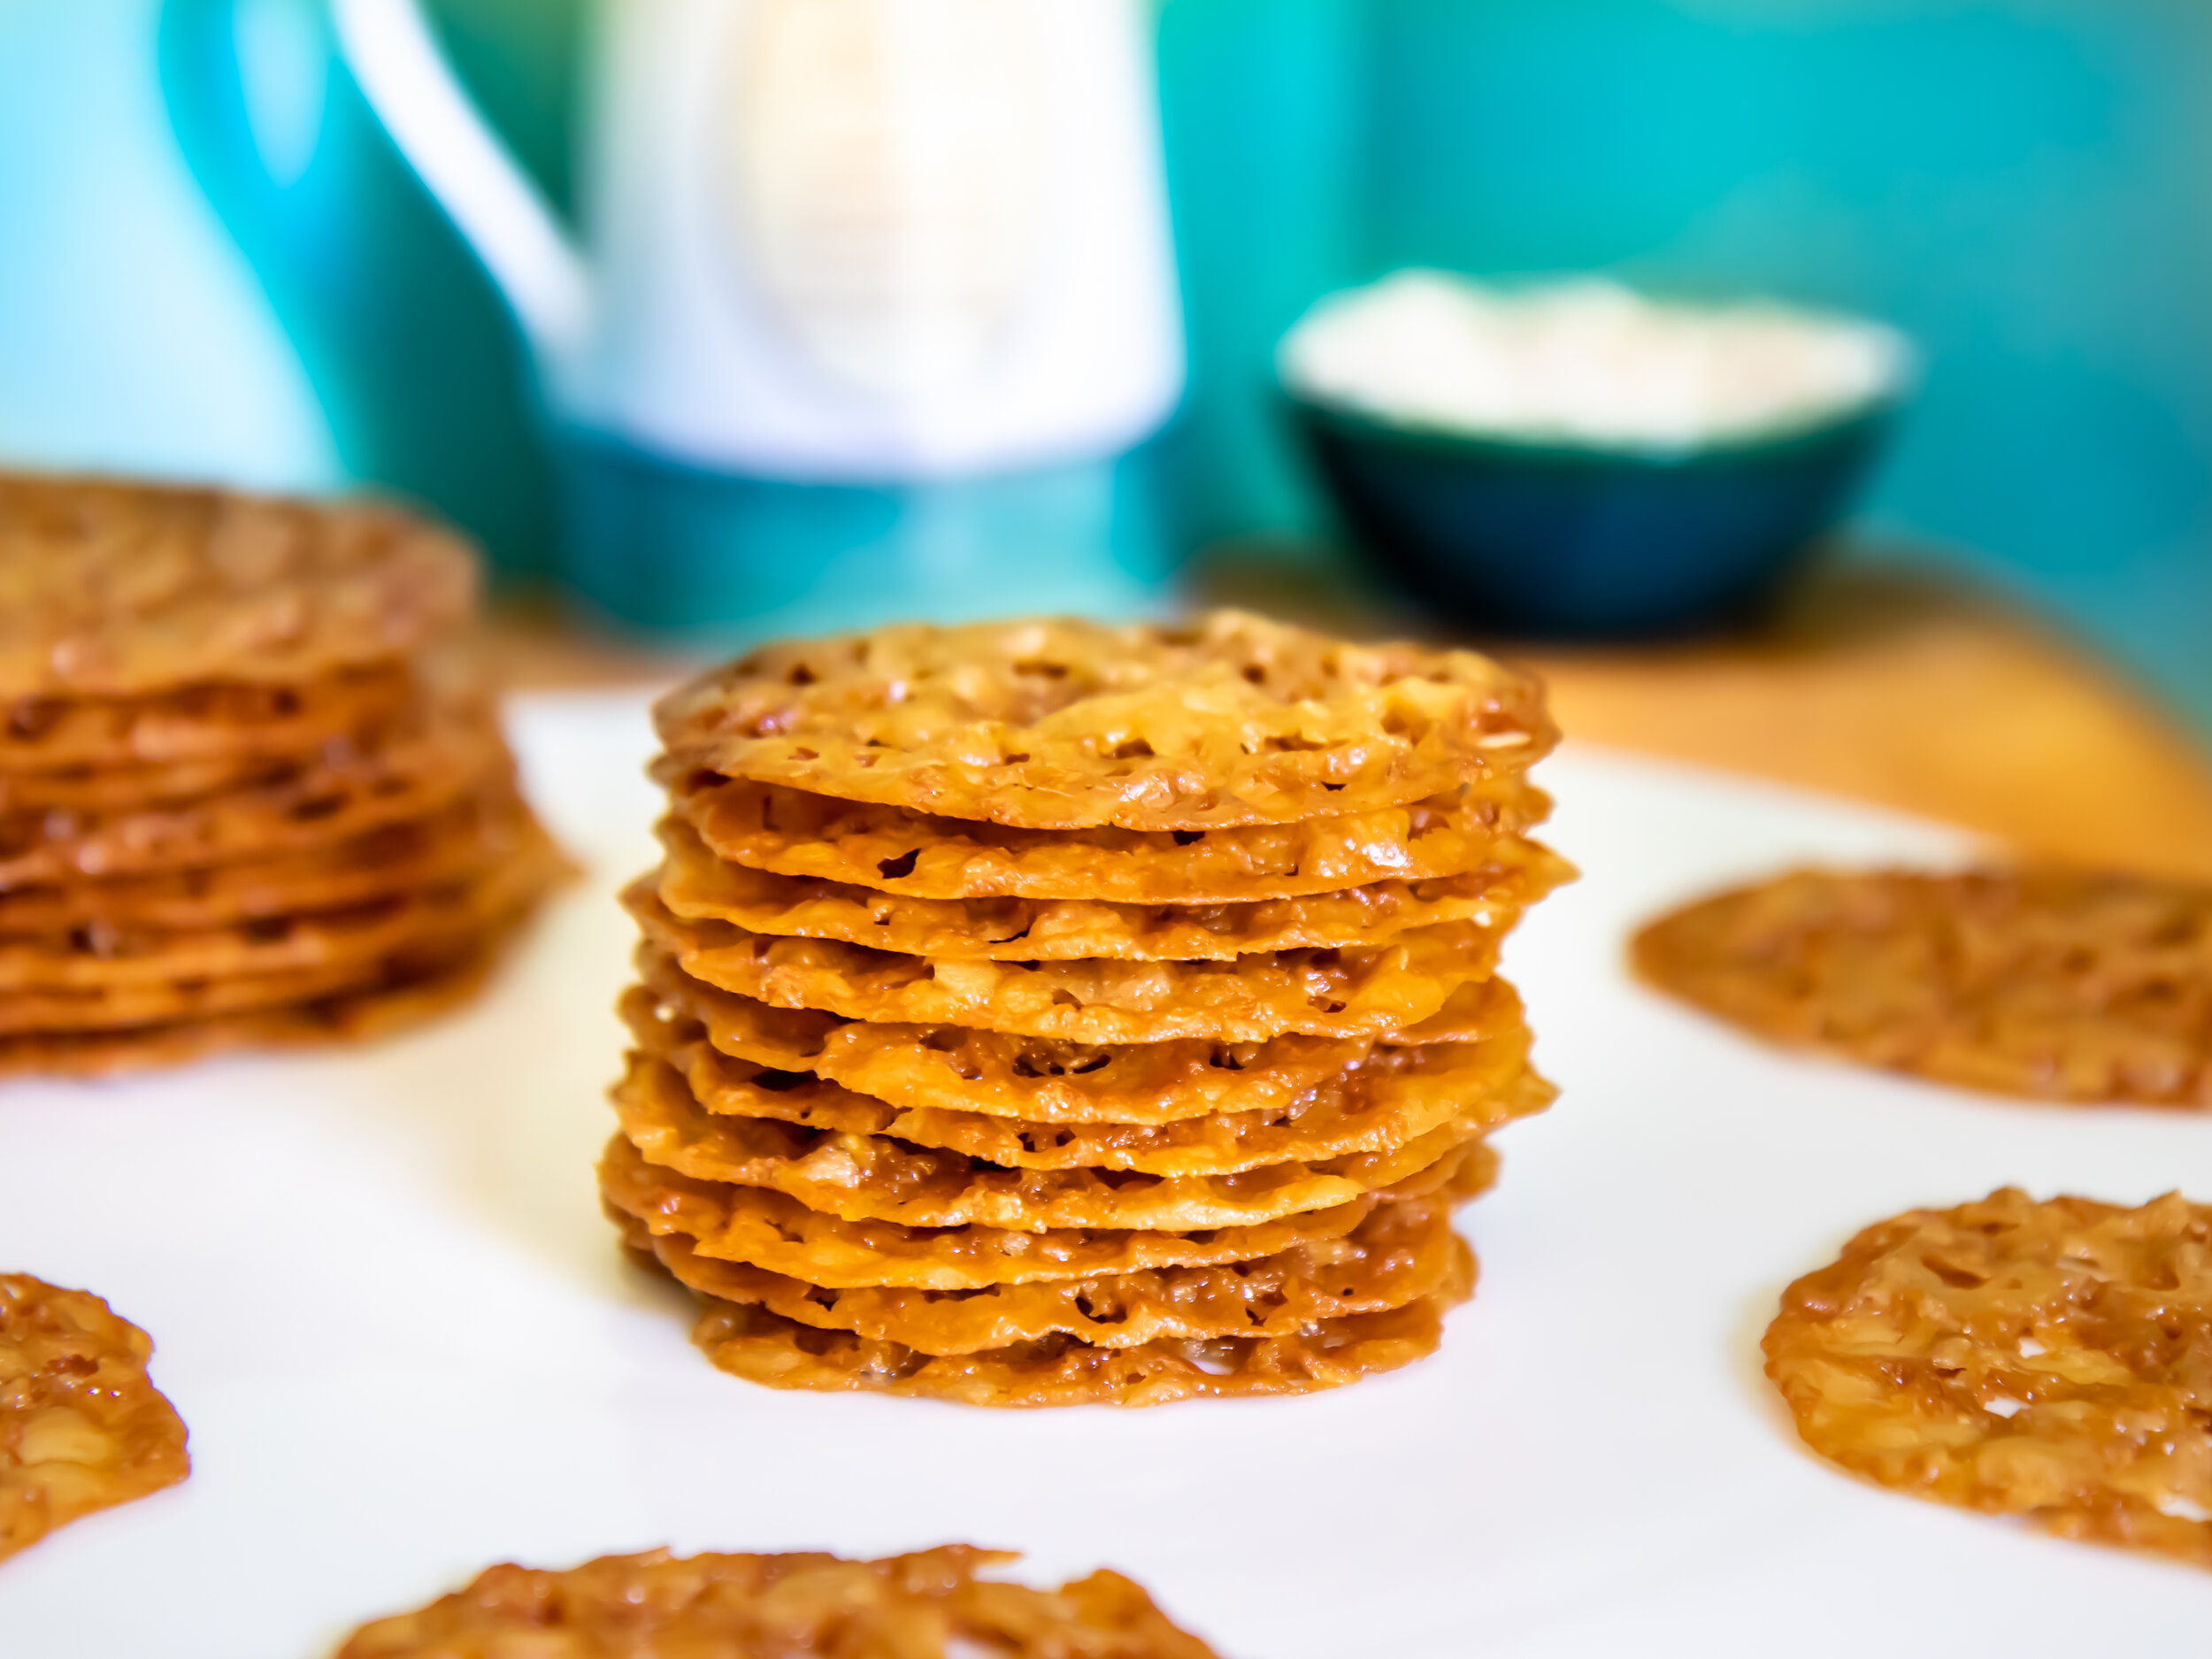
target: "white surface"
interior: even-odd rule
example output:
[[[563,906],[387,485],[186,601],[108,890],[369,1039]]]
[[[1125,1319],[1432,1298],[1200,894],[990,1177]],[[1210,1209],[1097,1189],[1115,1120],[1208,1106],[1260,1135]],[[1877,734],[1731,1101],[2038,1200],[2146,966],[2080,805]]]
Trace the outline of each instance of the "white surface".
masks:
[[[592,1192],[631,929],[609,894],[649,858],[645,723],[635,703],[579,700],[524,707],[517,734],[536,799],[594,874],[558,904],[485,1002],[434,1029],[364,1053],[227,1062],[152,1082],[0,1089],[0,1265],[97,1291],[157,1338],[155,1376],[189,1423],[196,1471],[183,1488],[74,1525],[0,1568],[0,1655],[29,1659],[320,1659],[359,1618],[418,1604],[499,1559],[551,1564],[669,1541],[685,1549],[825,1547],[865,1555],[957,1539],[1027,1548],[1033,1576],[1118,1565],[1238,1659],[1850,1655],[1894,1652],[2033,1654],[2200,1651],[2209,1586],[2202,1573],[2042,1537],[1859,1485],[1801,1452],[1759,1371],[1755,1343],[1779,1288],[1865,1223],[1915,1204],[1960,1202],[2007,1181],[2132,1202],[2174,1186],[2212,1195],[2212,1124],[2200,1118],[2011,1105],[1769,1053],[1632,987],[1618,967],[1631,922],[1701,887],[1805,857],[1947,856],[1952,837],[1849,808],[1653,764],[1571,751],[1546,769],[1562,805],[1555,839],[1588,873],[1532,919],[1509,951],[1563,1100],[1505,1136],[1502,1186],[1466,1213],[1484,1279],[1437,1357],[1405,1372],[1305,1400],[1020,1414],[759,1389],[718,1374],[687,1345],[683,1301],[623,1267]]]
[[[1655,301],[1609,280],[1582,280],[1502,290],[1444,273],[1414,269],[1320,301],[1286,336],[1280,356],[1285,382],[1302,394],[1412,427],[1613,448],[1672,449],[1800,427],[1865,404],[1895,388],[1907,362],[1902,337],[1881,325],[1762,303],[1698,307]]]

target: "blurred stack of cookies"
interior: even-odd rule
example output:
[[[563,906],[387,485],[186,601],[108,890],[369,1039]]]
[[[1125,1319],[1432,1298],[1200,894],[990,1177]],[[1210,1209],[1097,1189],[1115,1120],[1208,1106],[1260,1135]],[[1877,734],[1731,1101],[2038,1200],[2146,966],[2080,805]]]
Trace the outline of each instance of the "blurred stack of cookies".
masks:
[[[474,983],[491,950],[563,867],[523,802],[491,703],[443,647],[473,612],[476,570],[465,547],[396,511],[369,504],[320,507],[205,491],[68,480],[0,476],[0,1071],[97,1072],[173,1062],[235,1046],[316,1041],[377,1033],[451,1003]]]
[[[634,1040],[600,1182],[610,1217],[703,1304],[695,1340],[726,1370],[782,1387],[866,1388],[992,1404],[1127,1403],[1329,1387],[1426,1355],[1474,1275],[1451,1211],[1494,1174],[1487,1133],[1548,1102],[1517,998],[1494,972],[1501,943],[1525,908],[1571,872],[1525,834],[1548,807],[1525,775],[1555,737],[1535,684],[1471,653],[1349,644],[1226,611],[1180,628],[1042,622],[922,626],[766,647],[661,703],[664,863],[625,895],[641,926],[640,983],[621,1004]]]

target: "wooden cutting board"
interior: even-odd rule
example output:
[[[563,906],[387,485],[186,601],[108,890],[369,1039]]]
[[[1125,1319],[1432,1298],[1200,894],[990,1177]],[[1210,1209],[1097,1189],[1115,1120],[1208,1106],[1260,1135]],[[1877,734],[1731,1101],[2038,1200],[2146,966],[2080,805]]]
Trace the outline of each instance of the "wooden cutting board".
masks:
[[[1893,808],[1993,836],[2029,855],[2212,879],[2212,754],[2126,679],[2041,622],[1979,594],[1882,570],[1845,568],[1808,581],[1785,611],[1758,631],[1721,641],[1596,649],[1492,645],[1546,674],[1562,725],[1571,736],[1806,787]],[[499,673],[515,689],[632,685],[675,678],[696,659],[608,643],[540,611],[510,608],[495,618],[488,644]],[[1359,634],[1406,626],[1409,619],[1331,583],[1288,574],[1278,561],[1215,559],[1194,586],[1198,602],[1240,603]]]

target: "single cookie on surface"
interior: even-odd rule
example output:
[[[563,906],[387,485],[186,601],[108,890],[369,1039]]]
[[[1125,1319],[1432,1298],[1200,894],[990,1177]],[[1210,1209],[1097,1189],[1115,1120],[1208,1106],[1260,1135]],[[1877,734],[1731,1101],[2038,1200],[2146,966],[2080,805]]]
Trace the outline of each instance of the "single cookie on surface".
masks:
[[[336,1659],[1214,1659],[1212,1648],[1171,1622],[1136,1583],[1106,1570],[1048,1591],[977,1577],[1018,1559],[1015,1554],[954,1545],[879,1561],[847,1561],[827,1554],[673,1555],[667,1550],[602,1558],[561,1572],[502,1564],[421,1610],[378,1620],[355,1632]]]
[[[1537,682],[1474,653],[1406,645],[1358,646],[1245,613],[1221,611],[1183,626],[1116,626],[1070,619],[886,627],[871,634],[772,643],[669,695],[655,710],[661,738],[677,762],[729,776],[844,798],[1030,828],[1197,831],[1394,807],[1525,771],[1556,741]]]
[[[1799,872],[1701,901],[1647,925],[1632,942],[1633,964],[1647,981],[1763,1037],[1967,1087],[2039,1098],[2212,1108],[2212,890],[2144,878],[2026,869],[1961,873]]]
[[[1805,1442],[1824,1456],[1884,1486],[1959,1506],[2019,1516],[2063,1536],[2161,1552],[2212,1568],[2212,1210],[2171,1194],[2135,1210],[2070,1196],[2039,1202],[2010,1187],[1950,1210],[1915,1210],[1863,1230],[1836,1263],[1792,1284],[1763,1341],[1768,1373],[1784,1394]]]
[[[101,1299],[84,1292],[59,1289],[25,1274],[0,1274],[0,1560],[27,1548],[54,1530],[94,1511],[130,1502],[184,1480],[188,1471],[186,1425],[146,1374],[153,1344],[144,1333],[113,1314]]]

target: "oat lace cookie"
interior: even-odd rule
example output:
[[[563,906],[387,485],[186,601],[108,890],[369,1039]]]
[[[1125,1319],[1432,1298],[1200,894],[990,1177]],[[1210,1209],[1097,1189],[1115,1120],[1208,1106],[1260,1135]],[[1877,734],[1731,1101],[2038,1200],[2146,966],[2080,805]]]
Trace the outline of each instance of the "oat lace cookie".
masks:
[[[451,629],[471,612],[476,588],[475,561],[455,539],[396,511],[375,505],[312,505],[196,489],[87,480],[0,475],[0,697],[128,697],[196,681],[299,681],[404,657]]]
[[[1653,923],[1636,937],[1634,963],[1647,980],[1763,1036],[1955,1084],[2031,1097],[2212,1108],[2212,889],[2138,877],[2030,868],[1948,874],[1802,871],[1708,899]]]
[[[1568,876],[1564,863],[1532,841],[1503,841],[1485,865],[1459,874],[1412,882],[1394,879],[1305,897],[1198,905],[1142,905],[1061,899],[925,900],[838,882],[781,876],[721,860],[680,819],[659,828],[665,856],[657,880],[657,896],[671,913],[686,920],[720,920],[757,933],[811,937],[938,958],[1012,961],[1088,959],[1218,961],[1286,949],[1343,948],[1382,943],[1417,928],[1455,921],[1503,928]]]
[[[1478,1135],[1480,1125],[1455,1118],[1389,1148],[1328,1160],[1294,1161],[1222,1175],[1158,1176],[1086,1169],[1038,1170],[984,1165],[964,1155],[912,1146],[887,1137],[818,1130],[762,1118],[718,1117],[700,1110],[683,1075],[658,1060],[639,1058],[613,1094],[624,1133],[647,1161],[700,1179],[772,1188],[797,1199],[816,1212],[853,1221],[883,1220],[926,1228],[979,1225],[1035,1232],[1065,1228],[1202,1230],[1252,1225],[1345,1202],[1425,1170]]]
[[[26,1274],[0,1274],[0,1560],[28,1547],[61,1525],[102,1509],[126,1503],[184,1480],[188,1471],[185,1425],[147,1376],[152,1343],[143,1332],[113,1314],[104,1301],[85,1292],[58,1288]]]
[[[754,1304],[795,1322],[941,1355],[968,1355],[1064,1335],[1102,1348],[1131,1348],[1156,1341],[1295,1335],[1322,1321],[1402,1307],[1473,1274],[1467,1247],[1451,1228],[1449,1198],[1434,1195],[1375,1207],[1343,1238],[1298,1244],[1271,1256],[1224,1266],[1167,1268],[953,1292],[879,1286],[829,1290],[750,1265],[703,1256],[682,1233],[656,1234],[626,1217],[625,1240],[694,1292],[722,1302]]]
[[[1407,1029],[1439,1011],[1459,986],[1486,979],[1494,967],[1502,930],[1473,923],[1435,924],[1376,946],[1268,953],[1226,962],[1125,962],[1104,959],[1014,963],[918,957],[835,941],[754,934],[728,923],[683,920],[666,910],[649,880],[627,889],[623,900],[649,940],[676,959],[685,972],[717,987],[776,1005],[814,1010],[866,1021],[959,1025],[1086,1043],[1136,1043],[1182,1039],[1236,1042],[1294,1033],[1343,1040],[1371,1039]]]
[[[898,1106],[803,1071],[780,1070],[733,1058],[711,1045],[703,1024],[663,1004],[641,985],[626,992],[618,1007],[641,1056],[664,1061],[681,1074],[697,1110],[715,1115],[774,1119],[814,1130],[893,1139],[1010,1169],[1129,1171],[1155,1175],[1227,1175],[1270,1164],[1389,1150],[1455,1118],[1470,1118],[1485,1132],[1548,1105],[1555,1092],[1531,1068],[1526,1031],[1509,1032],[1482,1042],[1378,1048],[1280,1108],[1210,1113],[1156,1124],[1037,1121],[956,1109]]]
[[[643,1225],[656,1237],[681,1233],[701,1256],[751,1264],[830,1290],[884,1286],[950,1291],[1164,1268],[1225,1265],[1269,1256],[1300,1244],[1345,1237],[1379,1205],[1445,1192],[1460,1200],[1485,1191],[1495,1177],[1496,1155],[1479,1141],[1469,1142],[1391,1188],[1278,1221],[1189,1233],[1098,1228],[1033,1232],[982,1226],[931,1229],[887,1222],[851,1222],[818,1212],[773,1189],[698,1180],[650,1164],[619,1133],[609,1141],[598,1171],[603,1200],[611,1210]]]
[[[1555,738],[1536,683],[1469,652],[1354,645],[1227,611],[1174,627],[1048,621],[926,627],[764,647],[657,704],[664,862],[622,895],[639,928],[638,982],[620,1002],[634,1044],[611,1094],[618,1126],[598,1170],[603,1207],[639,1263],[687,1287],[702,1309],[694,1339],[718,1367],[769,1386],[878,1392],[989,1406],[1130,1405],[1333,1388],[1427,1355],[1475,1272],[1452,1215],[1495,1179],[1491,1132],[1548,1104],[1518,997],[1494,972],[1504,936],[1571,869],[1529,836],[1550,805],[1525,774]]]
[[[717,1050],[785,1073],[807,1073],[900,1107],[967,1111],[1056,1124],[1163,1125],[1234,1111],[1282,1111],[1356,1068],[1406,1065],[1389,1051],[1497,1040],[1524,1028],[1522,1006],[1509,983],[1496,979],[1463,986],[1429,1020],[1383,1038],[1347,1042],[1293,1033],[1251,1043],[1194,1039],[1126,1044],[1079,1043],[963,1027],[863,1021],[810,1010],[782,1009],[693,979],[671,957],[649,945],[641,946],[636,960],[657,1022],[696,1019]]]
[[[952,1545],[879,1561],[850,1561],[824,1554],[674,1555],[666,1550],[602,1558],[564,1571],[499,1565],[420,1610],[379,1619],[357,1630],[336,1655],[342,1659],[798,1659],[812,1654],[853,1659],[1215,1659],[1205,1642],[1173,1624],[1137,1584],[1107,1570],[1046,1591],[981,1576],[1018,1561],[1016,1554]]]
[[[1183,626],[1033,620],[945,627],[920,624],[765,647],[664,697],[655,714],[667,752],[681,763],[730,777],[855,800],[1038,829],[1208,830],[1394,807],[1525,771],[1555,741],[1537,683],[1475,653],[1399,645],[1356,646],[1245,613],[1222,611]]]
[[[299,913],[338,910],[454,882],[519,850],[541,833],[509,780],[503,779],[441,810],[377,827],[334,843],[227,864],[25,886],[0,892],[0,935],[80,933],[80,949],[107,950],[129,929],[190,930],[234,926]]]
[[[921,899],[1063,899],[1124,904],[1232,903],[1306,896],[1386,880],[1431,880],[1481,870],[1495,858],[1500,843],[1530,831],[1550,813],[1550,799],[1518,775],[1402,805],[1290,822],[1195,831],[1146,831],[1102,826],[1061,832],[1023,829],[976,819],[933,815],[736,780],[664,757],[652,772],[669,789],[671,810],[722,860],[772,873],[860,886]]]
[[[201,1009],[180,1018],[117,1028],[89,1027],[0,1035],[0,1079],[31,1075],[104,1078],[166,1068],[237,1051],[314,1048],[369,1041],[393,1035],[445,1015],[474,997],[497,964],[509,940],[502,933],[469,941],[458,955],[396,959],[380,964],[372,978],[350,977],[336,989],[320,990],[292,984],[290,1000],[273,1002],[247,999],[244,1006]]]
[[[1911,1211],[1862,1231],[1834,1263],[1792,1284],[1764,1340],[1768,1374],[1782,1390],[1807,1443],[1824,1456],[1884,1486],[1962,1507],[2018,1516],[2062,1536],[2159,1552],[2212,1568],[2212,1209],[2171,1194],[2134,1210],[2071,1196],[2039,1202],[2015,1188],[1951,1210]]]
[[[1029,1408],[1090,1403],[1148,1406],[1200,1397],[1226,1398],[1305,1394],[1344,1386],[1427,1356],[1440,1343],[1443,1313],[1472,1294],[1471,1256],[1459,1262],[1463,1276],[1400,1308],[1319,1321],[1290,1334],[1194,1340],[1162,1339],[1129,1348],[1102,1348],[1063,1335],[972,1354],[941,1355],[798,1323],[761,1307],[705,1298],[693,1339],[718,1367],[757,1383],[826,1392],[865,1391],[984,1406]]]

